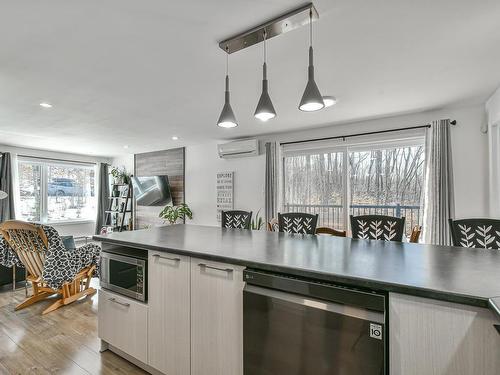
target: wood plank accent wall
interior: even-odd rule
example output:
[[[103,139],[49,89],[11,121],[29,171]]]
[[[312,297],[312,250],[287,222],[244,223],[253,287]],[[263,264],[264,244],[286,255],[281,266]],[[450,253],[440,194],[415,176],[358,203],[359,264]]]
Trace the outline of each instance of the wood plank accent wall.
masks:
[[[185,201],[185,148],[176,148],[167,150],[137,154],[134,155],[134,175],[138,177],[143,177],[159,175],[167,175],[169,179],[174,205],[179,205]],[[163,220],[157,217],[163,207],[159,206],[154,206],[148,207],[135,205],[134,214],[134,224],[136,229],[141,229],[148,225],[153,225],[163,224]]]

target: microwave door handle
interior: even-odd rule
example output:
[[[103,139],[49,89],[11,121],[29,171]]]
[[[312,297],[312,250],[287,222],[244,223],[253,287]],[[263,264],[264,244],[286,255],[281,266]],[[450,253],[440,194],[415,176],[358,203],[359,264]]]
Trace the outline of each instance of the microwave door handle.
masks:
[[[108,271],[109,261],[107,258],[103,257],[101,259],[100,276],[100,280],[103,282],[107,283],[108,281]]]

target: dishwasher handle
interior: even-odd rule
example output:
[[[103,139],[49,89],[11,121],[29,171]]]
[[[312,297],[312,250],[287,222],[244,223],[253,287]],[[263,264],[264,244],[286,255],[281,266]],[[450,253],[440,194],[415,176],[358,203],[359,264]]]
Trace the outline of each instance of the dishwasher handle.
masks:
[[[317,299],[299,295],[283,292],[278,290],[268,289],[251,285],[246,285],[244,289],[244,293],[250,293],[274,299],[280,300],[329,312],[347,316],[367,321],[378,323],[382,325],[385,323],[385,317],[383,313],[370,310]]]
[[[281,275],[258,270],[248,269],[244,271],[244,281],[249,285],[253,285],[261,287],[300,295],[350,306],[363,308],[380,312],[385,313],[386,302],[386,298],[385,294],[355,289],[342,286],[305,279]]]

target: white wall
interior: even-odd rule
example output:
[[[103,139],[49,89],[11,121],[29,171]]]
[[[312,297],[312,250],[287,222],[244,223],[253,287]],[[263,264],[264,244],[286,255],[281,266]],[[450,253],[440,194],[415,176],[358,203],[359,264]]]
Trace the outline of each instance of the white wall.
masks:
[[[234,209],[250,210],[256,213],[260,208],[263,217],[264,205],[265,156],[263,154],[255,157],[234,159],[219,159],[217,152],[217,142],[213,141],[202,145],[188,146],[186,150],[186,195],[185,200],[193,210],[193,220],[189,223],[205,225],[218,225],[216,218],[216,172],[234,171]]]
[[[110,163],[112,166],[121,167],[125,167],[125,169],[129,174],[133,174],[134,172],[134,155],[132,154],[128,154],[126,155],[116,156],[111,159]]]
[[[85,155],[65,153],[34,149],[23,148],[4,145],[0,145],[0,152],[10,152],[10,153],[24,156],[48,158],[73,161],[88,162],[96,163],[101,162],[111,163],[111,158],[93,156],[89,155]],[[60,235],[87,236],[93,235],[95,230],[95,220],[93,221],[88,221],[80,223],[75,223],[59,224],[53,225]]]
[[[452,108],[360,122],[336,125],[297,132],[274,134],[259,138],[263,141],[288,141],[350,134],[362,132],[421,125],[436,119],[449,118],[457,120],[457,124],[452,131],[452,139],[456,202],[456,217],[488,216],[488,182],[487,136],[480,131],[486,120],[484,104],[467,107]],[[215,176],[218,171],[235,171],[234,192],[234,208],[253,210],[264,209],[265,156],[226,160],[219,159],[216,148],[217,142],[212,141],[199,145],[186,147],[186,201],[191,207],[194,213],[193,224],[218,225],[216,218],[216,203]],[[272,127],[272,120],[266,126]]]

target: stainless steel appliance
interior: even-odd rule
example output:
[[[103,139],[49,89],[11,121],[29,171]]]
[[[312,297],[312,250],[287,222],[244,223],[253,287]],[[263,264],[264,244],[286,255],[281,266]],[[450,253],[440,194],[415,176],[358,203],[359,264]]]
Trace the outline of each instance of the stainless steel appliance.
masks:
[[[100,283],[101,287],[132,298],[145,302],[147,299],[147,251],[143,250],[112,246],[108,246],[107,248],[103,248],[101,255],[101,272]]]
[[[386,297],[382,294],[352,289],[341,286],[317,282],[254,270],[246,270],[243,277],[246,282],[244,293],[244,375],[378,375],[387,374]]]

